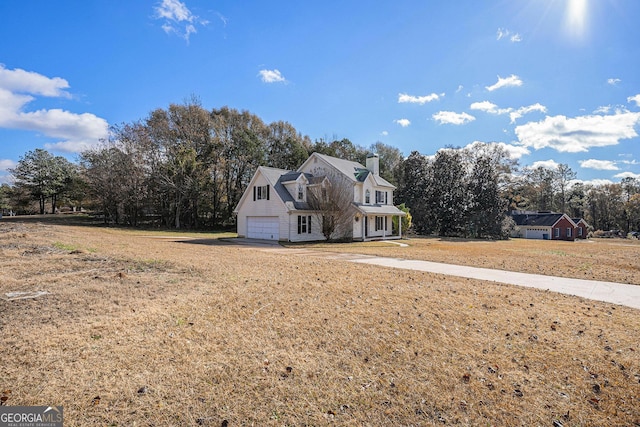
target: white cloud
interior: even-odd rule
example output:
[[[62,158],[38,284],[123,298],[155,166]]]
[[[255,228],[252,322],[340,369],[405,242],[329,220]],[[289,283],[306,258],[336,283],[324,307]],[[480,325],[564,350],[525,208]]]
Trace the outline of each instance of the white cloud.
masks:
[[[492,103],[489,101],[484,101],[480,102],[475,102],[470,105],[471,110],[478,110],[490,113],[496,113],[498,109],[497,105]]]
[[[59,109],[29,111],[25,111],[25,107],[32,101],[36,99],[33,95],[69,97],[68,93],[62,89],[70,87],[65,79],[57,78],[52,79],[37,73],[20,70],[8,70],[0,65],[0,127],[4,128],[26,130],[40,133],[47,137],[58,139],[58,141],[45,146],[61,151],[74,152],[89,148],[108,136],[108,124],[105,120],[90,113],[78,114]]]
[[[620,160],[619,162],[624,164],[631,165],[636,165],[640,164],[640,161],[633,159],[631,160]]]
[[[184,3],[178,0],[162,0],[161,4],[154,8],[156,19],[160,19],[165,20],[161,28],[168,34],[174,33],[183,38],[188,42],[191,34],[197,33],[196,25],[201,25],[206,26],[209,22],[193,14]]]
[[[629,103],[631,102],[635,102],[637,106],[640,106],[640,94],[636,94],[638,95],[632,96],[627,98],[627,102]]]
[[[389,134],[389,132],[387,131],[382,131],[381,134],[383,136],[388,136]]]
[[[0,172],[8,172],[8,168],[9,169],[13,168],[18,164],[12,160],[8,159],[0,159]]]
[[[555,160],[551,159],[543,161],[537,161],[528,166],[527,167],[527,168],[532,169],[536,169],[540,167],[551,170],[554,170],[558,168],[559,164]]]
[[[433,119],[437,121],[440,124],[448,124],[461,125],[475,120],[475,117],[466,113],[457,113],[450,111],[441,111],[432,115]]]
[[[398,119],[393,122],[396,123],[400,125],[402,127],[407,127],[411,124],[410,120],[406,119]]]
[[[508,153],[511,159],[520,159],[522,156],[530,154],[530,152],[526,147],[510,145],[503,142],[489,142],[475,141],[472,143],[467,145],[465,148],[473,148],[481,144],[491,147],[493,146],[497,146],[501,148]]]
[[[600,170],[619,170],[614,161],[604,160],[589,159],[585,160],[579,161],[580,166],[583,168],[593,169]]]
[[[4,89],[10,92],[27,93],[50,97],[63,97],[70,98],[70,95],[64,90],[69,88],[69,84],[66,80],[59,77],[50,78],[34,72],[30,72],[20,69],[7,70],[3,64],[0,64],[0,88]]]
[[[607,80],[607,84],[612,85],[616,85],[621,82],[621,79],[617,78],[610,78]]]
[[[574,183],[579,183],[595,187],[599,187],[605,185],[613,184],[614,182],[610,180],[606,179],[594,179],[590,180],[575,180],[571,182]]]
[[[551,148],[561,152],[587,152],[590,148],[617,145],[621,139],[629,139],[639,136],[633,127],[640,122],[640,113],[618,112],[616,114],[603,116],[599,115],[580,116],[571,119],[561,115],[552,117],[547,116],[543,121],[526,123],[515,128],[515,132],[521,145],[536,149]]]
[[[272,70],[268,70],[264,69],[259,71],[259,75],[264,83],[269,83],[286,82],[286,80],[279,70],[276,69]]]
[[[455,92],[456,93],[458,93],[462,91],[464,87],[463,85],[459,85]]]
[[[614,178],[624,179],[625,178],[631,178],[640,179],[640,174],[636,174],[631,172],[624,172],[622,173],[621,173],[614,175]]]
[[[522,86],[523,82],[518,76],[512,74],[512,75],[506,78],[502,78],[498,75],[498,81],[493,85],[484,87],[489,91],[493,91],[505,87],[509,87]]]
[[[445,93],[439,94],[433,93],[429,95],[419,96],[415,96],[404,93],[400,93],[398,96],[398,103],[415,103],[420,105],[437,100],[441,97],[445,96]]]
[[[516,110],[510,112],[510,117],[511,123],[515,123],[516,120],[520,118],[525,114],[537,111],[543,113],[547,113],[547,108],[538,103],[527,106],[521,107]]]
[[[498,108],[498,106],[488,101],[484,101],[480,102],[475,102],[470,105],[471,110],[477,110],[493,114],[499,115],[508,113],[513,110],[511,108],[503,109]]]
[[[516,42],[520,42],[522,40],[520,34],[516,33],[512,33],[509,29],[498,28],[497,33],[496,39],[499,40],[509,38],[510,41],[514,43]]]
[[[17,163],[12,160],[8,159],[0,159],[0,184],[13,184],[13,178],[11,174],[10,174],[8,170],[17,166]]]
[[[510,116],[511,123],[514,123],[517,119],[522,117],[525,114],[536,111],[546,113],[546,107],[538,103],[528,106],[524,106],[517,109],[510,108],[500,108],[495,104],[488,101],[483,101],[481,102],[475,102],[470,105],[471,110],[477,110],[486,112],[490,114],[500,115],[505,114],[509,114]]]
[[[597,109],[592,112],[595,114],[607,114],[611,111],[612,107],[611,105],[607,105],[605,106],[601,106],[597,108]]]

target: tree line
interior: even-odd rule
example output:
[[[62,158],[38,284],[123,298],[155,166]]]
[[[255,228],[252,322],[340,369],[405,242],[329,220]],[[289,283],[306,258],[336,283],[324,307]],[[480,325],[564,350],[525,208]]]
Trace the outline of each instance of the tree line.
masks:
[[[521,168],[500,145],[476,143],[464,148],[445,147],[430,157],[414,151],[406,159],[398,148],[378,142],[366,148],[343,138],[311,140],[285,121],[266,123],[252,113],[224,107],[210,110],[203,108],[197,99],[152,111],[145,119],[112,127],[109,138],[96,147],[81,153],[78,162],[74,163],[40,149],[26,153],[11,172],[15,179],[14,184],[0,186],[0,207],[22,213],[55,212],[60,205],[89,208],[100,213],[106,222],[136,226],[151,222],[158,226],[176,228],[216,228],[234,225],[233,212],[258,165],[295,171],[313,151],[365,164],[367,153],[374,152],[380,156],[380,175],[397,187],[393,201],[410,209],[416,233],[485,238],[507,237],[511,225],[507,215],[510,210],[555,211],[583,218],[595,229],[640,230],[640,180],[625,177],[621,183],[591,185],[575,182],[576,174],[565,164],[552,168]]]
[[[396,163],[401,160],[400,150],[379,143],[366,149],[352,143],[347,139],[328,141],[321,139],[314,142],[302,135],[290,123],[279,121],[267,124],[254,114],[225,107],[209,110],[204,109],[196,99],[182,104],[172,104],[166,109],[155,109],[146,119],[111,127],[109,139],[93,149],[82,152],[76,164],[41,149],[27,152],[11,171],[15,179],[14,185],[2,187],[0,206],[20,213],[55,212],[60,202],[68,206],[91,208],[101,214],[105,222],[135,226],[151,221],[162,227],[185,228],[223,227],[234,224],[233,212],[258,165],[284,169],[297,169],[313,151],[363,162],[370,149],[392,154]],[[383,165],[385,175],[390,177],[393,164]],[[37,210],[32,206],[35,200],[40,201]]]

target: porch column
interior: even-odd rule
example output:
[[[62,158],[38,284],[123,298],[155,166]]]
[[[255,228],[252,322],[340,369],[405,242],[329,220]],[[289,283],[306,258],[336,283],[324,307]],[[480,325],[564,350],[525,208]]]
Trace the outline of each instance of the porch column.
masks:
[[[402,220],[401,222],[402,217],[400,216],[398,216],[399,231],[399,235],[400,239],[402,235]]]

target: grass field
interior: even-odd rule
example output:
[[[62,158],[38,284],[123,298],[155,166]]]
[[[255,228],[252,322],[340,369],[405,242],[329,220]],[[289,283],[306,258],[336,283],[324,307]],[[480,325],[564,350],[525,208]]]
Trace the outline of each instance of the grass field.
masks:
[[[418,272],[394,270],[297,255],[290,256],[219,242],[214,234],[196,233],[197,240],[182,239],[183,233],[149,232],[15,220],[0,220],[0,394],[6,405],[64,405],[65,426],[215,426],[408,425],[531,426],[627,426],[640,425],[640,318],[638,310],[548,292]],[[517,241],[489,243],[416,239],[406,248],[370,244],[341,245],[337,250],[405,257],[428,257],[432,259],[509,267],[529,264],[532,257],[541,265],[559,258],[591,259],[587,276],[636,283],[638,246],[618,246],[604,242],[538,245],[543,242]],[[36,299],[8,300],[4,294],[17,291],[45,291],[49,293]],[[624,270],[623,276],[608,277],[612,270]]]

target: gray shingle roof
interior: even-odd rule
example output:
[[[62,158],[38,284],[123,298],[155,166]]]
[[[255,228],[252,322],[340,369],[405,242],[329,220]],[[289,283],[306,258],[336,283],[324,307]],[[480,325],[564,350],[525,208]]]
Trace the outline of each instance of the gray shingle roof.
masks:
[[[553,225],[564,215],[559,213],[546,213],[542,214],[513,214],[512,217],[517,226],[544,226],[549,227]]]
[[[396,188],[395,186],[378,175],[372,174],[366,167],[359,163],[354,161],[346,160],[318,153],[312,153],[331,165],[351,180],[355,182],[364,182],[368,175],[371,174],[377,186],[388,186],[386,187]]]

